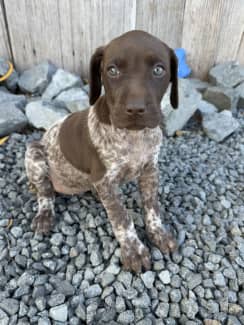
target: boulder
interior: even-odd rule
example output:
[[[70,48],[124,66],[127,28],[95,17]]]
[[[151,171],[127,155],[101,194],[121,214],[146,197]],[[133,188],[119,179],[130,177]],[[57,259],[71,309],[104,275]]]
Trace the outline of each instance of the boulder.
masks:
[[[55,65],[54,65],[48,61],[45,61],[29,69],[24,71],[20,76],[18,82],[19,87],[21,91],[28,93],[37,95],[41,95],[44,91],[50,82],[53,75],[57,69]]]
[[[28,121],[26,117],[22,111],[20,109],[15,102],[8,102],[4,103],[0,102],[0,137],[2,137],[10,134],[13,132],[18,132],[20,131],[27,125]]]
[[[20,109],[24,109],[25,106],[27,101],[25,96],[23,95],[16,95],[9,92],[6,88],[2,87],[0,87],[0,103],[13,103],[17,105],[16,106],[20,108]],[[5,104],[7,105],[9,104]]]
[[[220,142],[222,141],[228,136],[238,129],[239,125],[239,122],[234,118],[233,117],[230,111],[226,110],[223,111],[219,113],[217,113],[209,114],[204,116],[202,124],[204,132],[208,135],[208,137],[216,141],[216,142]]]
[[[207,82],[201,81],[200,79],[192,78],[188,78],[188,79],[190,83],[191,87],[195,89],[201,93],[203,93],[209,86],[210,88],[210,84]]]
[[[83,89],[79,88],[71,88],[71,89],[64,91],[57,96],[54,100],[57,103],[61,106],[67,108],[70,112],[74,112],[83,110],[89,107],[89,99],[87,94]]]
[[[233,99],[234,101],[234,91],[231,89],[224,87],[220,87],[215,86],[207,88],[203,94],[203,99],[211,103],[217,107],[219,111],[226,110],[231,110],[232,104]]]
[[[168,89],[161,102],[161,108],[164,118],[164,125],[166,134],[170,136],[174,135],[177,130],[181,130],[183,127],[198,108],[198,104],[201,99],[201,94],[192,87],[190,82],[186,79],[179,79],[179,105],[178,109],[173,109],[170,103],[169,99],[171,86],[170,85]]]
[[[45,100],[51,100],[58,96],[60,93],[68,89],[75,87],[81,87],[82,85],[82,81],[80,77],[69,72],[65,71],[61,69],[58,69],[55,74],[54,74],[50,83],[43,94],[42,98]]]
[[[204,116],[208,114],[212,114],[217,112],[218,111],[216,107],[212,104],[206,101],[202,100],[200,101],[199,101],[198,105],[198,109],[200,112],[202,116]]]
[[[244,109],[244,81],[243,83],[239,85],[239,86],[235,88],[236,94],[238,99],[237,100],[237,108],[242,109]]]
[[[15,69],[14,69],[12,73],[9,77],[8,79],[3,82],[3,86],[4,84],[10,91],[15,92],[17,88],[18,80],[18,74]],[[8,69],[9,71],[9,66],[8,61],[2,58],[0,58],[0,76],[2,76],[7,73]]]
[[[234,62],[230,61],[232,62],[227,62],[219,64],[218,64],[212,68],[209,72],[209,76],[210,82],[214,84],[214,85],[226,87],[235,87],[239,84],[244,81],[244,66],[239,65],[237,62]]]
[[[41,100],[37,100],[29,103],[26,107],[26,115],[31,125],[32,125],[37,128],[40,128],[47,129],[53,124],[67,115],[68,115],[68,111],[64,108],[59,107],[54,105],[54,104],[49,102],[45,102]]]

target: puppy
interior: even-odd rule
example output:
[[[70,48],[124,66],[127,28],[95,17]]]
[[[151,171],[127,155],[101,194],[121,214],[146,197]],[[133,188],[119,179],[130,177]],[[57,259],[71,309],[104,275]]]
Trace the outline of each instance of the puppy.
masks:
[[[162,140],[162,133],[160,128],[161,116],[160,102],[168,87],[171,82],[171,103],[174,108],[178,107],[177,59],[172,49],[155,37],[145,32],[134,30],[126,33],[112,41],[107,45],[96,50],[91,59],[90,66],[90,108],[84,111],[71,114],[51,127],[39,142],[33,142],[27,147],[25,161],[26,170],[30,183],[34,185],[37,191],[38,211],[32,222],[32,229],[38,232],[47,233],[53,224],[54,218],[54,193],[75,194],[91,190],[95,190],[104,206],[116,237],[121,246],[121,259],[126,269],[138,272],[150,268],[150,256],[148,250],[138,237],[131,217],[124,207],[120,198],[119,186],[123,183],[134,179],[138,181],[144,207],[146,232],[150,240],[163,252],[169,252],[175,249],[176,243],[171,234],[167,232],[161,220],[158,202],[158,157]],[[102,82],[105,89],[105,95],[101,96]]]

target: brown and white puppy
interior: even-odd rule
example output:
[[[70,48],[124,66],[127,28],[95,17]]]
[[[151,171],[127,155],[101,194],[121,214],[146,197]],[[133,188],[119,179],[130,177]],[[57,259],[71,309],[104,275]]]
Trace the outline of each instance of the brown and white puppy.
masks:
[[[150,269],[150,256],[148,250],[138,237],[131,217],[124,207],[120,198],[119,187],[121,183],[134,179],[138,180],[144,206],[146,231],[151,241],[163,252],[169,252],[176,248],[175,241],[163,226],[159,212],[158,199],[158,171],[157,162],[162,139],[162,133],[160,128],[161,118],[160,101],[171,82],[171,104],[176,109],[178,105],[177,72],[177,60],[172,50],[165,44],[158,39],[143,31],[131,31],[111,41],[107,46],[98,48],[91,59],[90,68],[90,101],[91,107],[84,111],[71,114],[51,127],[39,142],[34,142],[27,147],[25,163],[27,174],[30,182],[36,187],[38,202],[38,212],[32,223],[32,227],[35,231],[47,233],[50,229],[54,219],[54,191],[69,194],[74,194],[92,190],[96,191],[105,208],[115,235],[121,246],[121,256],[122,262],[126,268],[138,272],[143,268]],[[100,97],[102,84],[105,89],[105,95]]]

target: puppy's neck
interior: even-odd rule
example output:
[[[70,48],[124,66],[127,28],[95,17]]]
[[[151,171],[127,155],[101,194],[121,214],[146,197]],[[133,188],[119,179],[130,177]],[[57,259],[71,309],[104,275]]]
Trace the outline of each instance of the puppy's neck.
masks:
[[[110,115],[109,108],[107,102],[106,97],[107,96],[103,95],[97,101],[94,107],[95,114],[96,114],[99,121],[100,122],[104,124],[111,125]]]

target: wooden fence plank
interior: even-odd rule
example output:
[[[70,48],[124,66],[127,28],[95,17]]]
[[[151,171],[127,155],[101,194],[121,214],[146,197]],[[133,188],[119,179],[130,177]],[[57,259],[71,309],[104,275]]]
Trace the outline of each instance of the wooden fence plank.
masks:
[[[105,44],[115,37],[127,31],[135,28],[135,20],[136,0],[130,0],[119,1],[109,0],[92,0],[88,1],[72,0],[72,32],[73,46],[75,50],[74,57],[75,70],[78,71],[87,76],[88,68],[91,55],[97,47]]]
[[[171,1],[165,0],[138,0],[137,5],[136,28],[144,30],[149,32],[160,38],[163,41],[173,48],[180,47],[181,43],[182,36],[183,22],[184,12],[185,0],[175,0]]]
[[[239,63],[244,65],[244,32],[243,32],[241,40],[239,46],[237,56],[237,58],[236,58]]]
[[[244,0],[229,0],[224,2],[222,5],[222,11],[223,13],[220,25],[219,32],[219,36],[218,41],[216,45],[216,53],[215,62],[217,63],[227,61],[231,58],[233,59],[237,58],[239,46],[241,41],[244,30]]]
[[[3,9],[3,0],[0,0],[0,57],[3,57],[7,59],[12,59],[11,57],[10,48],[8,42],[7,31],[7,27],[5,24]]]
[[[224,4],[225,0],[186,0],[183,29],[182,46],[187,50],[188,56],[188,61],[192,68],[195,76],[206,78],[209,68],[214,65],[215,60],[219,35],[222,21]]]
[[[49,58],[55,63],[62,67],[62,58],[60,44],[60,31],[57,0],[17,0],[19,1],[11,0],[5,0],[6,13],[9,25],[9,29],[13,53],[14,58],[18,69],[22,69]]]

